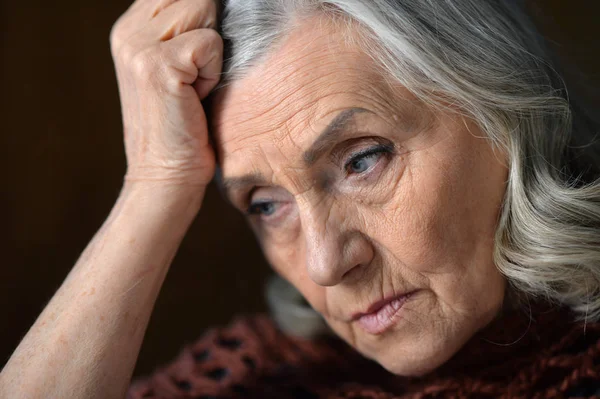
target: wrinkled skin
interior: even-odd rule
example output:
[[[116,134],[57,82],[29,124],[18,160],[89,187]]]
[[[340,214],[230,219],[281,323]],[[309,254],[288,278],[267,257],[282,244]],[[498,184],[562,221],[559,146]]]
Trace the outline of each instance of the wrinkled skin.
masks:
[[[297,287],[337,334],[363,354],[397,375],[422,375],[441,365],[499,313],[504,297],[506,283],[492,261],[493,239],[506,186],[507,172],[505,155],[495,152],[476,125],[458,114],[429,109],[402,87],[384,80],[372,60],[349,41],[343,40],[344,32],[321,21],[306,21],[246,75],[218,93],[214,115],[215,142],[229,198],[240,211],[250,210],[249,220],[273,269]],[[396,324],[382,333],[368,333],[353,317],[377,301],[409,292],[414,292],[396,315]],[[306,152],[331,122],[345,110],[361,108],[336,127],[327,141],[319,140],[320,155]]]

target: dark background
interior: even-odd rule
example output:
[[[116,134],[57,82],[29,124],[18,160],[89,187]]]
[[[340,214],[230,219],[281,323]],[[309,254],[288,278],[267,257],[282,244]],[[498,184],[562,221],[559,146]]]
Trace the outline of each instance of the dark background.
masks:
[[[118,95],[109,48],[109,32],[113,23],[130,4],[130,0],[64,0],[60,2],[0,0],[0,38],[1,42],[0,85],[2,96],[0,115],[2,145],[0,210],[3,217],[0,262],[0,367],[4,365],[11,353],[62,281],[110,210],[119,192],[125,166]],[[150,373],[155,366],[172,358],[183,344],[196,338],[206,327],[226,323],[236,314],[264,310],[262,287],[269,270],[242,218],[224,203],[212,186],[201,212],[183,243],[158,300],[139,359],[136,374]],[[600,19],[595,0],[536,0],[529,2],[541,29],[566,61],[575,65],[586,74],[574,74],[571,78],[597,85],[600,80]]]

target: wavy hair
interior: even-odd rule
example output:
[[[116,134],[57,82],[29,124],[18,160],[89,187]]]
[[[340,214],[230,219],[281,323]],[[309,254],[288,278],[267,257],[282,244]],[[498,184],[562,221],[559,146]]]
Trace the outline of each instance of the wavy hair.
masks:
[[[599,123],[566,86],[541,37],[528,17],[520,0],[228,0],[225,5],[222,29],[226,45],[226,60],[223,84],[241,78],[306,17],[322,14],[352,29],[365,51],[386,74],[427,104],[446,109],[449,101],[465,116],[475,121],[495,146],[509,155],[509,179],[495,238],[494,260],[518,298],[539,298],[571,308],[580,319],[600,320],[600,146],[596,139]],[[286,330],[306,336],[307,311],[294,311],[290,301],[294,299],[300,308],[300,295],[290,294],[292,287],[276,281],[267,291],[276,318]],[[301,314],[300,323],[293,323],[296,314]]]

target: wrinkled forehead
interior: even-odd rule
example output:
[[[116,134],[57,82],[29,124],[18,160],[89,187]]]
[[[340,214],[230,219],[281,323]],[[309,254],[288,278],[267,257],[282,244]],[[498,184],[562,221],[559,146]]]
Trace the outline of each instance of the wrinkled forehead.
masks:
[[[310,146],[316,134],[324,129],[339,113],[352,108],[360,108],[382,115],[393,115],[391,86],[385,83],[383,76],[376,64],[356,42],[348,39],[346,30],[322,24],[308,24],[300,27],[277,46],[264,60],[252,67],[246,76],[231,83],[217,93],[214,99],[211,128],[223,174],[228,175],[251,172],[253,161],[268,152],[283,152],[287,150],[298,153]],[[283,154],[288,160],[291,154]]]

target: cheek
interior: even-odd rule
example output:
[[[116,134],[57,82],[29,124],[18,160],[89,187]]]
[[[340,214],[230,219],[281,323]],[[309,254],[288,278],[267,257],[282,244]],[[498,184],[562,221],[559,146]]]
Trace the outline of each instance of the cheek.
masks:
[[[417,286],[426,287],[446,306],[464,315],[467,310],[486,313],[503,301],[504,279],[498,271],[493,261],[493,246],[498,214],[500,209],[505,188],[504,184],[506,173],[490,152],[487,145],[481,147],[482,140],[474,142],[458,143],[452,148],[437,148],[412,154],[407,160],[405,170],[397,184],[389,186],[393,193],[381,208],[368,209],[364,218],[369,221],[367,234],[383,249],[384,262],[396,278]],[[476,156],[464,156],[468,151],[486,155]]]
[[[374,239],[405,267],[410,270],[422,272],[431,271],[439,264],[440,253],[448,254],[448,249],[451,245],[446,235],[449,224],[448,220],[456,207],[450,206],[448,192],[450,187],[444,177],[432,167],[424,168],[417,165],[428,164],[424,160],[415,159],[411,161],[418,166],[409,165],[398,183],[392,186],[386,202],[380,209],[375,209],[365,218],[371,221],[370,225],[374,227],[369,233]]]
[[[475,153],[485,153],[488,146],[481,146],[482,139],[475,143],[458,143],[450,147],[438,146],[425,151],[416,152],[407,159],[405,171],[397,183],[391,185],[389,199],[382,208],[375,211],[368,217],[382,220],[371,234],[402,261],[408,267],[416,271],[443,273],[442,267],[458,268],[468,265],[476,256],[481,263],[482,251],[486,253],[486,263],[490,262],[497,219],[505,188],[505,175],[500,164],[488,160],[495,160],[492,154],[481,156],[465,155]]]

